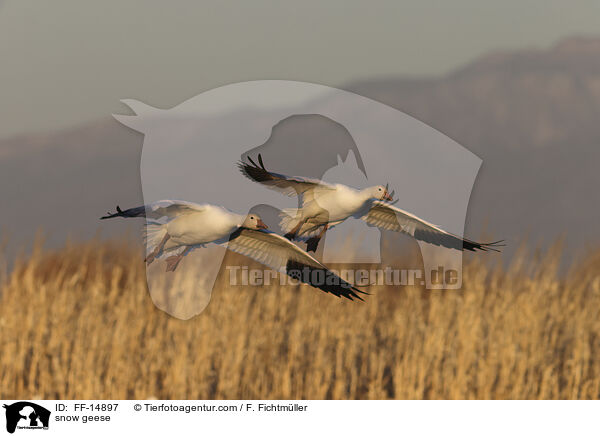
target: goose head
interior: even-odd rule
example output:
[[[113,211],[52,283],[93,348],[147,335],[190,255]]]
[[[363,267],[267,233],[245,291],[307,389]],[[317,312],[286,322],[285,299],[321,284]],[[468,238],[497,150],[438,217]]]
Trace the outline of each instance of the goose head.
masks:
[[[242,224],[242,227],[246,227],[245,228],[257,230],[261,229],[265,229],[269,228],[267,226],[258,215],[254,214],[249,214],[247,216]]]
[[[372,199],[376,200],[387,201],[393,201],[392,197],[388,191],[387,186],[378,185],[371,188],[366,188],[368,189]]]

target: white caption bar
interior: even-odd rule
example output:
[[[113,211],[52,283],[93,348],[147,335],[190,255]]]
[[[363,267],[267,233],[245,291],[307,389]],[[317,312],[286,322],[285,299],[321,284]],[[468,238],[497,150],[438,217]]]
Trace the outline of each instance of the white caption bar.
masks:
[[[328,434],[422,434],[467,435],[546,434],[599,434],[597,418],[600,409],[600,403],[588,401],[356,401],[173,401],[150,400],[128,401],[88,401],[1,400],[5,408],[0,419],[1,433],[12,431],[15,435],[42,434],[73,435],[140,434],[148,435],[161,434],[236,434],[285,435]],[[46,428],[43,433],[31,432]]]

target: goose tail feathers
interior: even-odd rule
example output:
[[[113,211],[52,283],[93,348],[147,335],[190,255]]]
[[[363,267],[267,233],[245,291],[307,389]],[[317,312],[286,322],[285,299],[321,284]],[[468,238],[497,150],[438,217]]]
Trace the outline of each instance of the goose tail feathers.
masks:
[[[160,243],[163,239],[167,233],[167,225],[154,222],[149,222],[145,224],[144,237],[147,252],[152,252]]]

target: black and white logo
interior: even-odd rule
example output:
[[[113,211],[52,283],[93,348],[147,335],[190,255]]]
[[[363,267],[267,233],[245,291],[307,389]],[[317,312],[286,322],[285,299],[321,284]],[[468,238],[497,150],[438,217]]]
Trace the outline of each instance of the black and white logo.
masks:
[[[14,433],[16,429],[48,429],[50,416],[51,412],[45,408],[34,403],[25,401],[21,401],[8,405],[2,405],[6,410],[6,430],[10,433]]]

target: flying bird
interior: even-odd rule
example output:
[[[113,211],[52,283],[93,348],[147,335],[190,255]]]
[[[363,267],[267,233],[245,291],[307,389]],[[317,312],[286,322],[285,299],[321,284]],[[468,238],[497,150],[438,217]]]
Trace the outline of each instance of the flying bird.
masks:
[[[252,180],[291,197],[298,196],[300,200],[300,207],[292,209],[283,209],[280,215],[282,228],[286,232],[285,237],[289,239],[306,241],[308,251],[316,251],[319,242],[327,230],[351,217],[361,219],[371,226],[406,234],[418,240],[439,246],[460,250],[480,251],[499,251],[503,241],[497,241],[489,243],[479,243],[450,233],[408,212],[394,206],[393,193],[388,193],[388,186],[377,185],[360,190],[341,184],[329,184],[317,179],[294,176],[288,176],[269,171],[265,167],[260,153],[257,163],[248,156],[248,162],[238,161],[238,166],[243,175]]]
[[[355,298],[362,300],[358,293],[366,294],[342,279],[309,254],[285,238],[270,231],[257,214],[239,215],[219,206],[180,201],[162,200],[146,205],[124,210],[117,206],[115,214],[110,212],[100,219],[119,218],[147,217],[148,221],[146,227],[146,240],[148,251],[145,261],[149,264],[166,253],[179,252],[166,258],[167,271],[175,271],[179,263],[191,250],[213,243],[253,259],[271,268],[333,295],[351,300]]]

